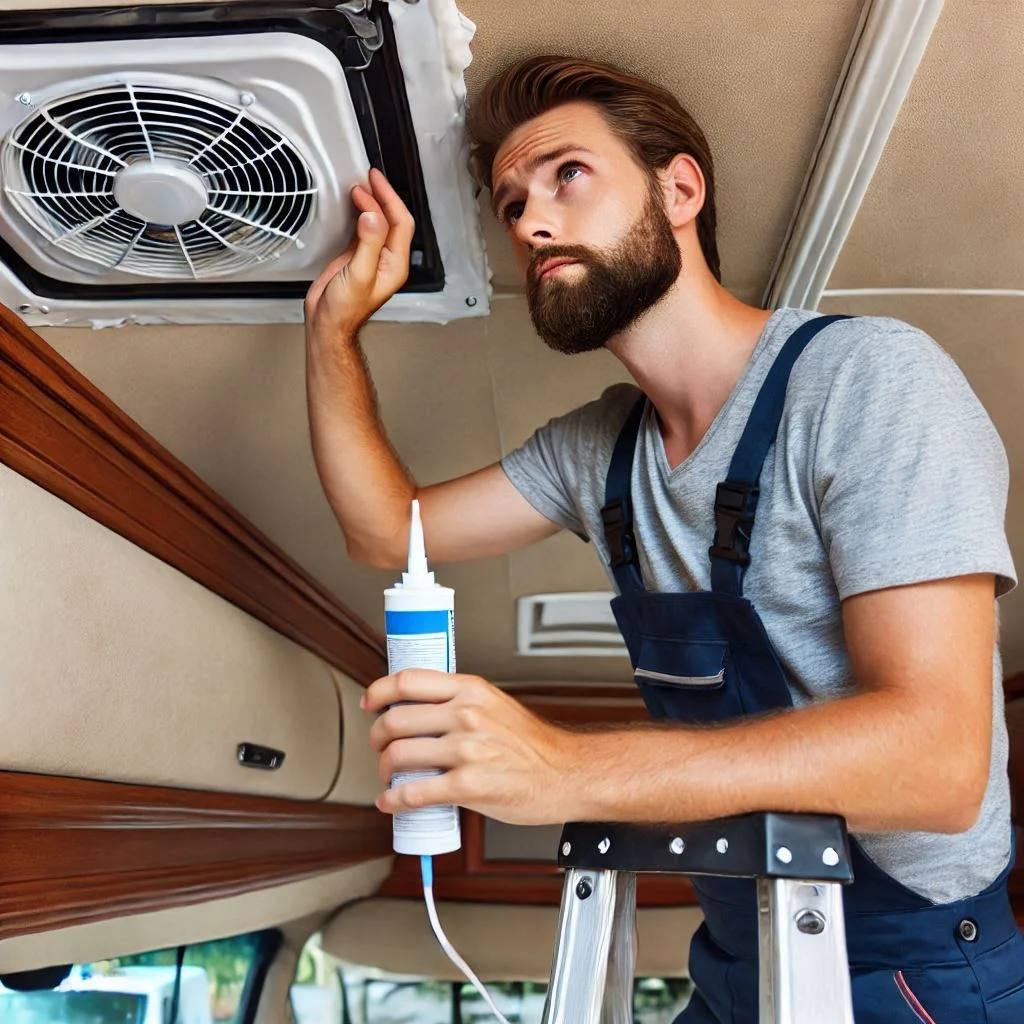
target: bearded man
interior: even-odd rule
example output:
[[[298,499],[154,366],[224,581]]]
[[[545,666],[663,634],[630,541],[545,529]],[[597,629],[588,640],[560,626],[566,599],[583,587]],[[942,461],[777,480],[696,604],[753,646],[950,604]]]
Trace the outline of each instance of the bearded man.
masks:
[[[567,529],[592,542],[618,592],[613,607],[654,725],[581,733],[549,724],[477,676],[408,671],[376,681],[364,697],[382,775],[438,767],[442,774],[387,790],[377,803],[387,813],[451,803],[512,823],[695,821],[768,809],[843,815],[849,825],[855,880],[844,894],[852,987],[857,1023],[908,1021],[1024,1021],[1024,945],[1005,892],[1012,850],[996,600],[1017,583],[1004,529],[1009,467],[995,428],[952,360],[923,332],[894,319],[825,317],[800,309],[765,310],[739,301],[720,284],[713,165],[705,135],[672,95],[617,68],[577,59],[541,56],[520,62],[493,79],[469,111],[474,160],[525,275],[532,322],[544,343],[570,354],[606,347],[634,379],[549,422],[498,463],[445,483],[418,488],[384,437],[358,344],[358,329],[406,280],[413,224],[399,197],[377,171],[352,197],[360,213],[355,242],[309,289],[306,307],[310,425],[318,471],[353,558],[395,570],[405,562],[411,499],[419,498],[429,558],[438,564],[506,553]],[[757,1020],[757,912],[753,889],[732,879],[695,880],[705,920],[691,943],[689,966],[696,992],[680,1020],[693,1024]]]

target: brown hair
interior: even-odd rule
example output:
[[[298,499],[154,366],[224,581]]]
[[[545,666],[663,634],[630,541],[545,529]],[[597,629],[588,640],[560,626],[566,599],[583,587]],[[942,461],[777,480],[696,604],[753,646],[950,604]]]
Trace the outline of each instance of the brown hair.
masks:
[[[701,129],[670,92],[608,64],[559,56],[536,56],[518,62],[490,80],[468,112],[471,155],[478,180],[491,191],[493,161],[505,137],[522,124],[562,104],[575,101],[589,101],[598,107],[612,131],[628,146],[634,157],[653,177],[655,170],[666,167],[679,152],[693,157],[705,179],[705,199],[697,220],[697,232],[703,255],[715,279],[721,281],[716,235],[713,164],[710,148]]]

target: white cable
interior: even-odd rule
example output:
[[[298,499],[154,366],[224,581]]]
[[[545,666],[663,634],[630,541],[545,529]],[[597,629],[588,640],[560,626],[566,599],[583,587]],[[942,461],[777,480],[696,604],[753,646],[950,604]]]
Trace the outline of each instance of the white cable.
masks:
[[[420,857],[424,891],[424,896],[431,925],[437,940],[448,957],[466,976],[481,996],[501,1024],[509,1024],[508,1020],[498,1009],[490,995],[474,973],[453,947],[442,930],[437,914],[433,895],[432,878],[432,859],[428,854]]]

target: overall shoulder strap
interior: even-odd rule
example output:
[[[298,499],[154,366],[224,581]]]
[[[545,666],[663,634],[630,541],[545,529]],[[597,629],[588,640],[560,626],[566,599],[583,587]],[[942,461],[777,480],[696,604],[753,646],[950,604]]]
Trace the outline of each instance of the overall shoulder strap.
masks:
[[[611,457],[606,479],[605,502],[601,510],[605,541],[610,555],[610,567],[620,591],[644,590],[639,568],[634,537],[630,482],[635,450],[647,398],[642,394],[629,413],[617,439]]]
[[[808,320],[792,333],[779,352],[760,389],[731,462],[726,480],[717,485],[715,501],[715,539],[710,550],[712,591],[741,596],[743,576],[750,561],[749,547],[759,493],[758,482],[767,453],[775,440],[782,414],[790,375],[796,360],[815,336],[832,322],[850,318],[845,315],[827,315]]]

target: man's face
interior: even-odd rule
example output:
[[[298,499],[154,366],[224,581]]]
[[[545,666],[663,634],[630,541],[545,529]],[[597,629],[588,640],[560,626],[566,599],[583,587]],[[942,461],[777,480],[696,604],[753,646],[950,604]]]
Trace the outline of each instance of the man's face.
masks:
[[[513,240],[518,261],[525,271],[529,306],[536,331],[556,351],[575,353],[597,349],[629,327],[667,292],[677,278],[681,264],[680,251],[663,206],[660,190],[632,158],[628,148],[612,133],[597,110],[589,104],[575,103],[561,106],[525,124],[510,135],[497,154],[493,166],[494,210]]]

